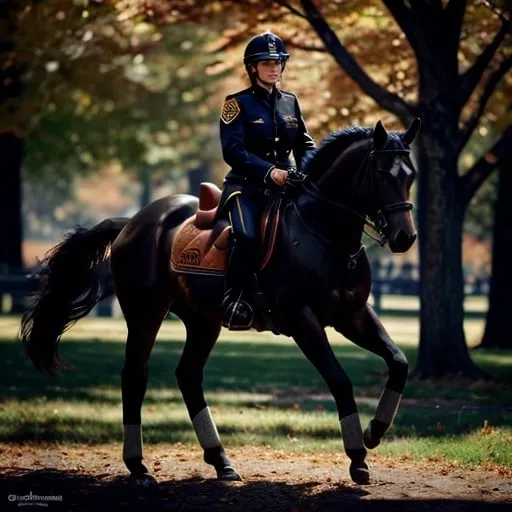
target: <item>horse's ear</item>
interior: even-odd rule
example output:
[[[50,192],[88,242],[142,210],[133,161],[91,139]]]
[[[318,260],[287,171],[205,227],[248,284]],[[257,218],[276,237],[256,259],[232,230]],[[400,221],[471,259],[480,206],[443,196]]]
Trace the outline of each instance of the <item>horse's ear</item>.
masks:
[[[421,121],[420,118],[415,118],[410,125],[407,130],[403,137],[404,142],[408,145],[412,143],[416,136],[418,132],[421,125]]]
[[[383,149],[386,144],[388,140],[388,134],[381,121],[379,120],[374,128],[373,141],[374,148],[378,150]]]

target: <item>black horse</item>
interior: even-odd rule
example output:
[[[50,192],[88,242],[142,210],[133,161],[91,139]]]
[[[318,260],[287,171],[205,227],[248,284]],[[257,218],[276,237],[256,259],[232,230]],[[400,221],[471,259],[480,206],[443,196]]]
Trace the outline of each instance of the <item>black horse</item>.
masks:
[[[371,288],[371,272],[361,239],[363,229],[370,223],[394,253],[407,251],[416,239],[408,193],[415,176],[409,147],[419,128],[419,120],[415,120],[405,133],[387,132],[380,122],[373,128],[350,128],[330,135],[306,162],[308,180],[290,193],[281,195],[279,224],[274,231],[274,250],[259,276],[259,285],[269,310],[267,327],[292,337],[305,355],[321,374],[336,401],[345,451],[350,459],[350,475],[356,483],[369,483],[366,448],[375,448],[393,421],[407,379],[408,364],[404,355],[391,339],[367,301]],[[204,450],[204,460],[215,467],[218,478],[224,480],[240,480],[224,450],[202,390],[203,369],[220,332],[223,281],[220,275],[180,272],[169,263],[178,230],[198,209],[198,198],[187,195],[176,195],[153,202],[130,219],[108,219],[89,230],[79,228],[47,254],[40,273],[41,287],[32,306],[22,318],[20,336],[28,355],[39,370],[51,373],[65,365],[58,355],[58,343],[63,332],[76,321],[86,315],[103,296],[115,290],[128,327],[128,333],[122,379],[124,439],[123,460],[138,485],[155,483],[142,461],[141,410],[147,384],[149,358],[159,327],[170,310],[185,323],[187,333],[185,346],[176,370],[176,377],[199,441]],[[389,374],[374,417],[363,434],[350,380],[333,353],[324,330],[324,326],[332,326],[354,343],[382,357],[388,366]],[[114,288],[104,292],[101,274],[110,261]]]

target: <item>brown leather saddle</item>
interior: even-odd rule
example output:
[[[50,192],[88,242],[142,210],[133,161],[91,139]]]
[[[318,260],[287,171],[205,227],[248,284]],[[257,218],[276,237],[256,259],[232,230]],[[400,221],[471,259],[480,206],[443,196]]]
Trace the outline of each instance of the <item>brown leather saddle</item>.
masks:
[[[171,269],[175,272],[183,273],[223,275],[226,269],[229,255],[229,241],[231,230],[228,220],[222,219],[217,219],[217,210],[221,196],[221,190],[215,185],[211,183],[202,183],[200,187],[199,202],[199,207],[196,214],[185,220],[174,237],[170,259]],[[261,221],[261,237],[263,250],[260,271],[268,265],[274,250],[278,229],[282,198],[278,196],[274,201],[270,201],[264,210]]]
[[[199,206],[197,213],[183,222],[175,236],[172,246],[170,266],[174,272],[198,274],[214,274],[223,275],[226,270],[229,253],[229,239],[231,232],[231,227],[226,219],[217,219],[217,211],[222,191],[212,183],[201,183],[199,194]],[[263,213],[261,220],[261,237],[263,250],[260,270],[264,269],[268,264],[274,250],[279,222],[281,199],[280,197],[273,201],[269,202]]]

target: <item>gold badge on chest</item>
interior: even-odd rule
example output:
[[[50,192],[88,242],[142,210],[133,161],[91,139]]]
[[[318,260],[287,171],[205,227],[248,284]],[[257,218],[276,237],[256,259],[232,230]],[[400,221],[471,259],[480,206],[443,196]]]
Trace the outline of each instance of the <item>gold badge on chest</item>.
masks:
[[[221,114],[221,120],[226,124],[230,123],[238,116],[240,112],[240,108],[236,99],[232,98],[227,100],[226,100],[223,106]]]

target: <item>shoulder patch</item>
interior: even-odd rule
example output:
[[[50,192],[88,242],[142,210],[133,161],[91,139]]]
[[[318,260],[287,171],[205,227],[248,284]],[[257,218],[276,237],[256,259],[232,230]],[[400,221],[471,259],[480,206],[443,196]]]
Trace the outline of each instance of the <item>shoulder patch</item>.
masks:
[[[235,98],[230,98],[225,101],[222,109],[221,116],[221,120],[226,124],[230,123],[238,116],[240,112],[240,108],[238,103]]]

